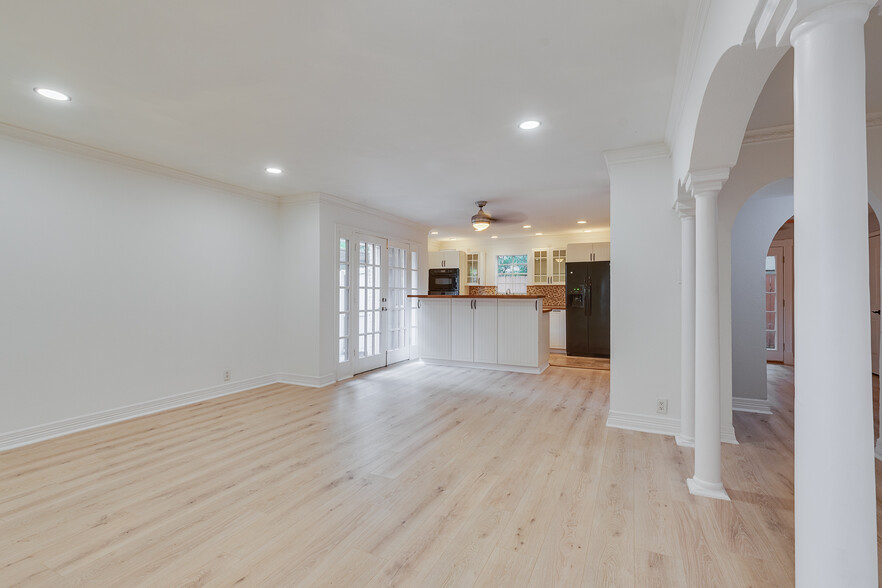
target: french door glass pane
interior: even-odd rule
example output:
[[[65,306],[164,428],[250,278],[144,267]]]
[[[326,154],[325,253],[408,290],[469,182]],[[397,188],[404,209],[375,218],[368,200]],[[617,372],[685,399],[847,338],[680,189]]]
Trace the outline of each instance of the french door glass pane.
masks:
[[[391,246],[388,250],[389,261],[388,266],[388,341],[387,346],[390,351],[401,349],[405,347],[404,336],[406,307],[405,302],[407,275],[407,265],[406,250]]]
[[[777,285],[776,262],[775,256],[766,256],[766,277],[765,281],[766,299],[766,349],[770,351],[778,350],[777,313]]]

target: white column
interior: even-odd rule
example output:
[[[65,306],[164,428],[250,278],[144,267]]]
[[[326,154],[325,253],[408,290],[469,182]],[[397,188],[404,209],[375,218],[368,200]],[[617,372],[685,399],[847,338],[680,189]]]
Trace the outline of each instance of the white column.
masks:
[[[686,480],[690,491],[693,495],[729,500],[721,479],[721,421],[720,374],[719,278],[717,232],[717,197],[728,174],[728,169],[690,172],[689,186],[695,198],[696,223],[695,366],[695,466],[693,478]]]
[[[695,210],[693,201],[679,201],[677,207],[681,222],[681,383],[680,432],[676,437],[676,443],[681,446],[694,447],[695,407],[695,259]]]
[[[800,586],[878,586],[870,344],[867,221],[868,186],[867,175],[864,24],[869,10],[868,2],[847,2],[828,6],[801,19],[790,34],[795,51],[794,88],[795,122],[794,156],[795,266],[795,532],[796,584]]]

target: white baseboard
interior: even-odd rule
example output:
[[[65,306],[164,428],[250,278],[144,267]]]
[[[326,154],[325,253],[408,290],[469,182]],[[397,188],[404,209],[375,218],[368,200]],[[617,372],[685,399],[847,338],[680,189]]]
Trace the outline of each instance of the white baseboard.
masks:
[[[322,376],[306,376],[297,374],[283,373],[277,373],[275,382],[281,383],[319,388],[335,383],[337,380],[335,374],[326,374]]]
[[[149,401],[45,424],[7,433],[0,434],[0,451],[6,450],[81,431],[175,408],[275,383],[278,381],[276,375],[268,375],[220,385]]]
[[[680,432],[680,425],[679,420],[663,416],[648,415],[615,411],[610,410],[606,424],[609,427],[664,435],[675,436]]]
[[[610,411],[606,423],[608,427],[651,433],[677,437],[680,432],[680,423],[678,419],[662,416],[640,414],[615,411]],[[733,444],[738,444],[735,435],[734,426],[722,427],[721,434],[721,442]]]
[[[734,397],[732,399],[732,409],[736,411],[746,412],[771,415],[772,413],[768,399],[757,399]]]

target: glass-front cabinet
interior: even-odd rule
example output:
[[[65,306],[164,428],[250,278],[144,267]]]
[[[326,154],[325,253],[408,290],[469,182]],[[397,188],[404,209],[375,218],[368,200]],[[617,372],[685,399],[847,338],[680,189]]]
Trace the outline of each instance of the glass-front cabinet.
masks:
[[[566,259],[566,248],[545,248],[541,249],[533,249],[532,258],[532,279],[531,283],[537,285],[560,284],[564,284],[566,277],[565,269]]]
[[[472,286],[477,286],[481,285],[481,279],[483,267],[482,260],[482,253],[478,252],[468,252],[466,255],[466,273],[467,285]]]

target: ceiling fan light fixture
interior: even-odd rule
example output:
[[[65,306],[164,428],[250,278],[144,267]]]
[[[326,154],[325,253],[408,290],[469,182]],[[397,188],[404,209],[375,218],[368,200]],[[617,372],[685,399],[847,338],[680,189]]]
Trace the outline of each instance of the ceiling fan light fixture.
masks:
[[[494,220],[491,216],[482,209],[488,203],[485,201],[478,201],[474,203],[479,207],[479,211],[471,217],[471,222],[475,231],[483,231],[487,229]]]

